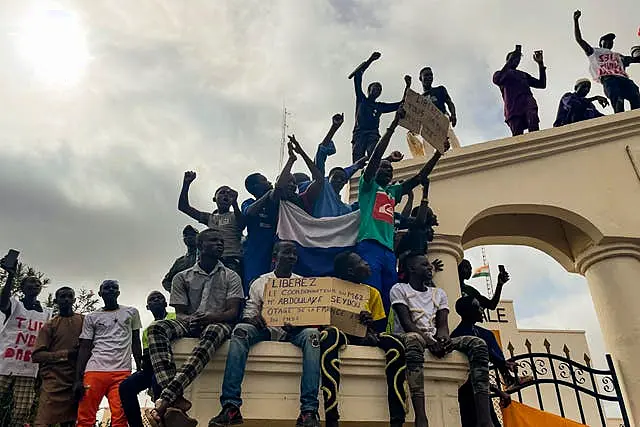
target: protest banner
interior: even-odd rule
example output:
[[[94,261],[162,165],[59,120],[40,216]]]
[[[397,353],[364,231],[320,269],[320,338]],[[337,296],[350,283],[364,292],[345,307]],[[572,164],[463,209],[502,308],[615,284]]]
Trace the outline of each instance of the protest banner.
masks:
[[[406,116],[399,121],[399,125],[412,132],[421,135],[423,139],[441,153],[444,153],[444,148],[449,130],[449,121],[448,117],[438,110],[430,100],[414,91],[410,89],[406,91],[403,105],[406,112]]]
[[[332,325],[337,327],[347,334],[362,337],[366,335],[366,327],[360,323],[359,316],[369,298],[369,290],[367,286],[352,283],[329,277],[317,278],[309,277],[305,278],[270,278],[264,289],[262,314],[268,326],[282,326],[289,324],[296,326],[321,326]]]

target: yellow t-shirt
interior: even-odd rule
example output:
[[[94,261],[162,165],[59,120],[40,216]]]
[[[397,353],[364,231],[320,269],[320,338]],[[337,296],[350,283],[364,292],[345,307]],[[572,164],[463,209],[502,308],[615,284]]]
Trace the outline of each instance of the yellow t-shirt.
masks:
[[[369,288],[370,294],[369,300],[367,302],[363,309],[370,312],[374,321],[377,321],[385,318],[386,316],[382,301],[381,296],[378,290],[370,286],[366,285]]]

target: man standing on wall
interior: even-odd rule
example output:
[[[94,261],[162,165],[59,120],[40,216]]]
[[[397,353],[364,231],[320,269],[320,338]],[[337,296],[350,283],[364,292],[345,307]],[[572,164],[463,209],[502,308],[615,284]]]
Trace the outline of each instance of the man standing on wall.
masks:
[[[355,163],[366,155],[367,156],[371,155],[380,137],[379,131],[380,115],[396,111],[402,102],[386,103],[377,101],[382,92],[382,84],[379,82],[373,82],[369,84],[366,96],[362,89],[362,82],[363,74],[374,61],[378,60],[382,55],[378,52],[374,52],[366,61],[361,64],[353,71],[349,77],[354,79],[354,85],[356,97],[356,106],[355,123],[353,131],[352,148],[352,161]]]
[[[582,38],[579,22],[581,11],[577,10],[574,14],[574,31],[575,39],[589,59],[592,77],[603,85],[605,94],[611,102],[613,108],[616,113],[624,111],[624,101],[628,100],[632,110],[640,107],[640,92],[638,87],[629,77],[625,70],[631,63],[640,63],[640,57],[625,56],[611,50],[614,44],[615,34],[609,33],[600,37],[599,47],[593,47]]]
[[[520,45],[516,45],[516,49],[507,55],[505,66],[501,70],[494,72],[493,83],[499,86],[504,102],[504,112],[505,120],[514,136],[523,134],[526,129],[530,132],[539,130],[539,123],[538,106],[530,88],[546,89],[546,68],[544,64],[543,51],[535,51],[533,59],[538,64],[540,77],[536,79],[527,73],[517,69],[522,57],[522,50]]]

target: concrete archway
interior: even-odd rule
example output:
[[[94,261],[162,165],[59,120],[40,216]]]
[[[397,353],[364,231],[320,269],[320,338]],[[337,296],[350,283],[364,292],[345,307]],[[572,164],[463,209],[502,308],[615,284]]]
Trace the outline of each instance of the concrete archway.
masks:
[[[636,110],[515,137],[457,148],[444,156],[431,175],[430,204],[439,217],[438,234],[429,249],[429,258],[441,258],[446,268],[438,277],[438,284],[446,290],[450,300],[455,300],[460,294],[456,268],[465,248],[481,244],[521,244],[535,247],[549,254],[569,271],[579,273],[586,277],[606,344],[618,367],[633,425],[640,424],[640,366],[636,363],[640,350],[640,317],[636,314],[640,299],[640,177],[640,111]],[[406,179],[416,174],[427,158],[405,160],[395,167],[394,179]],[[350,183],[349,200],[357,199],[357,176]],[[417,188],[415,200],[421,198]]]
[[[603,238],[602,233],[589,221],[580,215],[565,209],[553,206],[543,205],[519,204],[521,205],[505,205],[490,207],[475,215],[466,227],[461,237],[461,246],[465,249],[481,245],[505,244],[531,246],[548,254],[561,264],[569,272],[576,272],[576,255],[581,253],[589,247],[598,244]]]

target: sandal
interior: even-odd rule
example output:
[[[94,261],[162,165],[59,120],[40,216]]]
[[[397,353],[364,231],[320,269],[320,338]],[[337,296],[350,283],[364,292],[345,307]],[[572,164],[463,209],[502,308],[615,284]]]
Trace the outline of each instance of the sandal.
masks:
[[[144,415],[146,419],[151,427],[164,427],[164,425],[162,421],[158,422],[154,416],[154,412],[156,415],[158,414],[155,408],[148,408],[144,410]]]
[[[175,408],[168,408],[165,414],[164,420],[166,425],[172,427],[196,427],[198,423],[197,419],[192,418],[185,414],[182,410]]]

